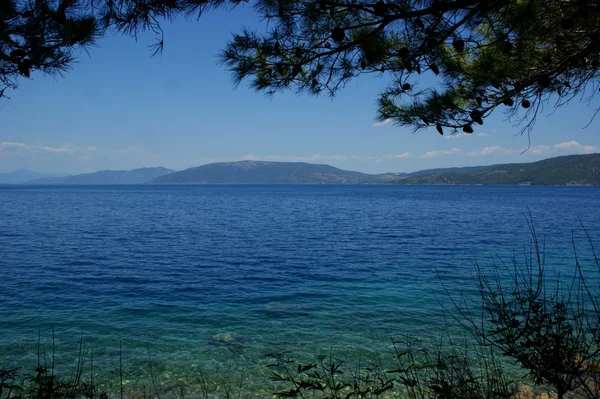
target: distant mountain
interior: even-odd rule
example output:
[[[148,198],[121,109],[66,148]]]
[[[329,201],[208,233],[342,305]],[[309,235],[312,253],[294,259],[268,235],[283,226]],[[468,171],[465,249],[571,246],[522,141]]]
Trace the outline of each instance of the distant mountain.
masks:
[[[495,184],[568,185],[600,185],[600,154],[562,156],[531,163],[509,164],[494,165],[483,169],[466,172],[436,173],[417,175],[412,174],[408,177],[399,179],[393,182],[399,184],[482,184],[491,185]]]
[[[28,181],[27,184],[46,185],[100,185],[123,184],[137,184],[146,183],[157,177],[169,174],[174,171],[161,167],[153,167],[147,168],[134,169],[129,171],[119,170],[120,171],[106,170],[87,174],[83,174],[54,178],[50,177]]]
[[[369,174],[344,170],[327,165],[292,162],[245,161],[213,163],[176,172],[162,167],[136,169],[128,171],[116,171],[106,170],[93,173],[62,177],[50,176],[27,181],[27,184],[52,185],[92,185],[153,183],[160,184],[384,184],[388,183],[424,185],[465,184],[479,184],[492,185],[496,184],[553,185],[600,185],[600,154],[588,154],[556,157],[532,163],[506,164],[452,168],[444,168],[424,170],[408,173]],[[32,174],[36,176],[43,175],[26,170],[20,170],[7,174],[0,174],[0,184],[11,182],[22,183]]]
[[[4,173],[0,173],[0,184],[21,184],[27,182],[31,180],[49,177],[59,177],[60,175],[56,174],[46,173],[42,173],[34,172],[30,170],[26,169],[19,169],[12,172]]]
[[[373,175],[357,172],[342,170],[328,165],[324,165],[295,162],[238,161],[240,162],[230,162],[214,163],[188,169],[155,178],[151,183],[170,184],[354,184],[387,183],[399,178],[402,174],[389,174]]]

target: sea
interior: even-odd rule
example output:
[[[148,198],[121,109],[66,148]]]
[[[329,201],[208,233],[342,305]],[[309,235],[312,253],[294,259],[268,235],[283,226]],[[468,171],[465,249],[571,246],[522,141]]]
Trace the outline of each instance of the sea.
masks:
[[[509,271],[514,262],[522,266],[531,254],[532,228],[541,243],[545,265],[552,276],[571,276],[575,269],[575,254],[596,279],[591,243],[600,248],[600,187],[497,186],[302,185],[133,185],[129,186],[0,186],[0,369],[19,367],[31,373],[39,360],[67,372],[81,362],[82,353],[95,380],[108,383],[124,375],[124,384],[133,387],[148,379],[167,390],[200,381],[199,375],[223,379],[223,384],[242,382],[262,388],[275,353],[307,363],[325,356],[346,361],[386,361],[398,343],[410,340],[425,345],[451,339],[470,339],[457,323],[455,303],[477,303],[478,295],[474,279],[475,269]]]

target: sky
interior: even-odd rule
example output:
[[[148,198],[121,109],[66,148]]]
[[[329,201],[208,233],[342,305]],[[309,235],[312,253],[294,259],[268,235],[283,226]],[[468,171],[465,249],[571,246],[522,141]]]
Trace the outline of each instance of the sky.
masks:
[[[470,135],[440,136],[433,128],[415,133],[410,129],[375,122],[377,94],[387,85],[385,78],[368,77],[352,80],[335,98],[298,95],[293,92],[281,92],[270,98],[249,88],[245,83],[235,89],[228,71],[218,64],[218,55],[234,32],[240,32],[243,27],[265,30],[248,4],[233,10],[220,10],[207,13],[198,20],[181,18],[164,25],[166,44],[163,55],[152,57],[149,47],[156,38],[149,32],[136,38],[114,34],[105,37],[86,53],[78,53],[78,62],[62,77],[32,75],[32,79],[21,79],[19,89],[7,93],[11,98],[0,101],[0,173],[23,168],[40,172],[75,174],[108,169],[118,170],[157,166],[179,170],[213,162],[245,160],[296,161],[325,164],[368,173],[407,172],[431,168],[534,161],[560,155],[600,152],[600,116],[587,126],[600,102],[597,98],[590,104],[575,102],[557,110],[547,106],[529,136],[498,110]]]

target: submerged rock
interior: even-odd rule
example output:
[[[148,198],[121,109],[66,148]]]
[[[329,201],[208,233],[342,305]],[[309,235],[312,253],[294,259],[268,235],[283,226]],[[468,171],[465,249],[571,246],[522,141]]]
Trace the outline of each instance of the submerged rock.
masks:
[[[214,345],[227,347],[230,351],[231,350],[237,351],[243,349],[243,343],[245,339],[242,335],[235,333],[218,333],[220,334],[213,335],[210,339],[210,343]]]
[[[210,339],[211,343],[218,344],[228,344],[234,342],[239,341],[240,337],[242,337],[238,334],[234,333],[218,333],[220,334],[213,335]]]

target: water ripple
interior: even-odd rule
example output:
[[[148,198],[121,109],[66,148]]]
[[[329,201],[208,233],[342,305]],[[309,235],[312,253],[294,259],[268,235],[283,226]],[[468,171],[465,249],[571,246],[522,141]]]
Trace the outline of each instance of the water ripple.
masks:
[[[198,358],[205,362],[259,362],[263,353],[287,349],[312,354],[334,347],[341,351],[389,350],[391,335],[408,333],[425,339],[438,337],[444,326],[440,277],[448,289],[468,296],[476,294],[469,280],[475,257],[485,262],[496,256],[504,259],[522,252],[528,234],[524,213],[532,212],[539,235],[545,238],[548,262],[568,266],[572,250],[569,236],[581,217],[592,237],[600,238],[600,189],[584,187],[430,187],[356,186],[215,186],[25,187],[13,186],[0,189],[0,321],[0,353],[17,354],[24,346],[34,354],[39,328],[47,339],[53,324],[60,344],[75,346],[81,333],[114,356],[117,336],[128,346],[132,363],[147,361],[148,351],[175,368],[185,369]],[[243,338],[235,348],[211,344],[211,336],[230,333]]]

